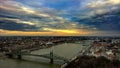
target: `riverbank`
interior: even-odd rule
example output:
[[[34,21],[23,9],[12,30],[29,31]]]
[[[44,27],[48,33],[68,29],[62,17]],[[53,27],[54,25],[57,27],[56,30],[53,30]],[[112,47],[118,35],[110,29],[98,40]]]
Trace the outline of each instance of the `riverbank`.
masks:
[[[83,67],[84,68],[89,68],[87,67],[92,68],[119,68],[120,66],[120,56],[119,58],[120,54],[120,45],[119,47],[120,42],[114,42],[114,43],[102,41],[93,41],[91,45],[84,49],[80,56],[76,56],[78,57],[76,58],[69,63],[63,65],[61,68],[72,68],[76,67],[74,68],[79,68]],[[101,64],[102,63],[104,64]]]
[[[47,63],[37,62],[29,61],[23,60],[9,59],[7,58],[3,60],[0,60],[0,68],[60,68],[60,65],[54,64],[55,65]]]
[[[80,56],[76,58],[76,59],[71,62],[66,66],[63,68],[120,68],[120,61],[118,60],[109,60],[108,58],[101,56],[97,57],[93,56],[82,55],[84,56]]]

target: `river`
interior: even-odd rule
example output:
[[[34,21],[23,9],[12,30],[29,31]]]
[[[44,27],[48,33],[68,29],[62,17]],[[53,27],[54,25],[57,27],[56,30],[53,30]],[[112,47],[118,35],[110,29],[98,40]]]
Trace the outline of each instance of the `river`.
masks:
[[[54,64],[50,64],[49,61],[49,59],[41,58],[42,57],[28,56],[22,56],[22,59],[25,59],[23,60],[10,59],[6,58],[8,59],[1,59],[0,62],[0,68],[60,68],[60,66],[65,62],[61,61],[55,60]],[[58,55],[67,59],[71,59],[78,55],[80,51],[86,47],[87,46],[82,46],[85,45],[89,45],[91,41],[90,40],[86,40],[88,41],[85,41],[85,43],[68,43],[60,44],[56,46],[50,48],[42,49],[31,52],[33,54],[38,54],[38,55],[50,53],[51,49],[53,52],[53,53]]]

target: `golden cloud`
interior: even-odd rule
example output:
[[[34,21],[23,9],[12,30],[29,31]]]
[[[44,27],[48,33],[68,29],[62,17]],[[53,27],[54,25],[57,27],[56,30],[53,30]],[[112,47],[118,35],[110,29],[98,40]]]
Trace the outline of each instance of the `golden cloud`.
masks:
[[[73,30],[61,29],[57,29],[47,28],[43,28],[43,30],[55,32],[59,32],[66,33],[71,33],[69,34],[73,33],[71,34],[78,33],[77,30]]]
[[[0,35],[7,36],[81,36],[90,35],[95,33],[95,31],[83,30],[68,30],[64,29],[66,30],[60,29],[56,30],[58,29],[52,29],[48,28],[50,29],[47,28],[43,30],[48,30],[50,31],[40,32],[41,31],[37,32],[31,31],[27,32],[23,31],[16,31],[6,30],[0,29]]]

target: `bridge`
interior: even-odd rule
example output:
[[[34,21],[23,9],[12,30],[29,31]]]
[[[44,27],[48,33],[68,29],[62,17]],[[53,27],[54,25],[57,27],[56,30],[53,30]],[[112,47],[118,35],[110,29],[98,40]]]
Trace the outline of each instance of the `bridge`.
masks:
[[[27,55],[28,56],[32,56],[41,57],[47,59],[49,59],[51,64],[55,63],[54,62],[54,60],[61,60],[65,62],[66,63],[70,62],[70,60],[66,58],[53,53],[53,51],[48,52],[50,53],[44,54],[40,54],[42,55],[37,54],[33,54],[28,51],[23,50],[19,49],[16,50],[12,52],[6,53],[6,55],[12,58],[13,58],[13,55],[18,57],[16,58],[18,59],[22,59],[22,56]]]

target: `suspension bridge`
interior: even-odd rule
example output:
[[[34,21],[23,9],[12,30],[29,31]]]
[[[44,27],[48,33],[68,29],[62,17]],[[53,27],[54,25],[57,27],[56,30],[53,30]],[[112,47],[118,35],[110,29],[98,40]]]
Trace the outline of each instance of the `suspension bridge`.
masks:
[[[60,56],[56,54],[55,55],[53,51],[48,52],[50,53],[44,54],[32,54],[31,52],[19,49],[15,50],[16,51],[6,53],[7,56],[13,58],[13,56],[17,56],[17,59],[22,59],[22,56],[26,56],[24,55],[29,56],[42,57],[43,58],[51,60],[49,61],[52,65],[54,62],[54,60],[61,60],[65,62],[66,63],[70,62],[70,60],[64,57]]]

